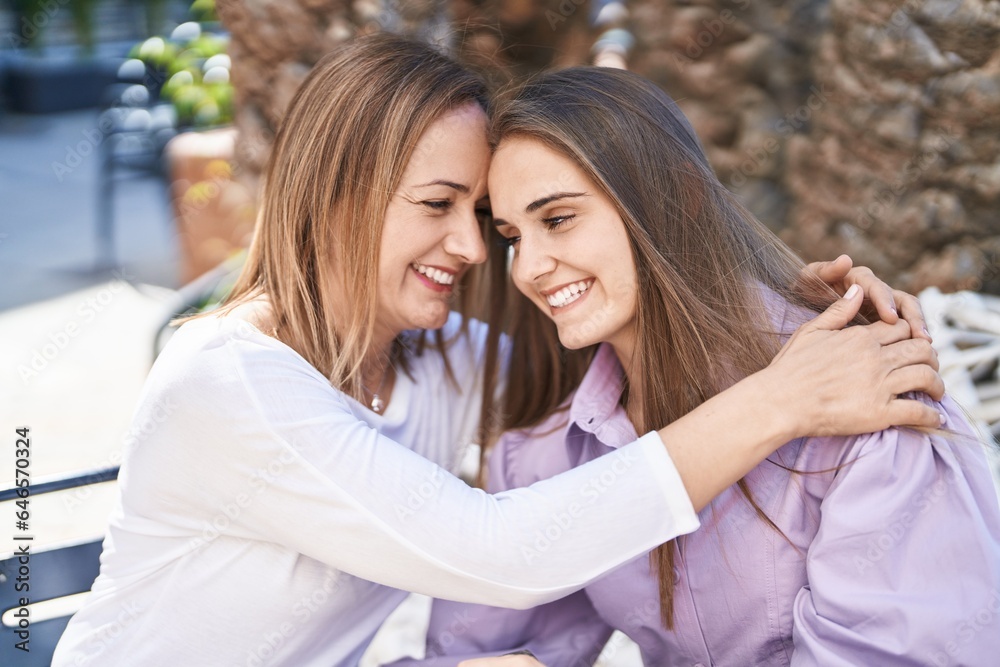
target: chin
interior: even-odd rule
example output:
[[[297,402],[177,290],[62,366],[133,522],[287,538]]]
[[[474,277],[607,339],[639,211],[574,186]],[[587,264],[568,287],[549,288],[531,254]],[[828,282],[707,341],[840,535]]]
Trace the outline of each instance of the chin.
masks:
[[[410,318],[411,326],[408,328],[415,329],[422,329],[433,330],[442,328],[447,322],[450,313],[450,309],[445,303],[439,308],[434,308],[433,311],[422,313],[418,316]]]
[[[576,350],[584,348],[599,342],[592,335],[588,335],[575,329],[567,331],[558,330],[558,336],[561,344],[567,349],[572,350]]]

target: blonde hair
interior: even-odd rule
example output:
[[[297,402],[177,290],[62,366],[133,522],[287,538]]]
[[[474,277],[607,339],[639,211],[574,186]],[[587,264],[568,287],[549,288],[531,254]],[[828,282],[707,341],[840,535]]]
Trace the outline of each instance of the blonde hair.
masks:
[[[373,344],[377,305],[376,282],[385,210],[421,135],[437,119],[450,110],[473,102],[487,110],[487,90],[481,78],[427,45],[386,34],[376,34],[353,40],[327,55],[313,69],[292,100],[275,141],[266,170],[258,221],[244,268],[220,313],[267,294],[274,319],[274,335],[297,351],[339,389],[353,395],[361,395],[362,365]],[[343,295],[333,294],[334,279],[352,287]],[[476,277],[470,271],[458,292]],[[437,346],[445,344],[437,331]],[[337,312],[347,320],[337,322]]]
[[[635,425],[639,433],[668,425],[741,378],[768,366],[781,345],[780,335],[768,319],[760,287],[769,289],[786,301],[819,312],[838,297],[816,278],[804,290],[798,287],[804,265],[799,258],[737,202],[714,175],[696,135],[678,107],[663,91],[639,76],[616,69],[574,68],[538,77],[496,104],[490,127],[493,146],[512,136],[535,139],[574,161],[615,206],[624,223],[637,272],[635,365],[644,371],[639,420]],[[488,433],[491,442],[504,430],[531,427],[560,409],[583,377],[597,347],[573,350],[561,347],[554,323],[513,287],[508,277],[491,304],[488,368],[495,368],[499,330],[508,330],[512,352],[505,396]],[[663,625],[673,627],[674,541],[653,551],[650,559],[659,579]],[[490,259],[493,280],[504,280],[506,256],[499,248]],[[744,479],[738,486],[761,519],[778,530],[753,499]],[[622,401],[628,402],[627,380]]]

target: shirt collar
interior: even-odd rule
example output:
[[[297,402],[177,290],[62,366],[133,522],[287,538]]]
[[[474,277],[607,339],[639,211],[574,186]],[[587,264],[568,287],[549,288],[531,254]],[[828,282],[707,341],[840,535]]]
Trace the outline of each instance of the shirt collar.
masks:
[[[636,432],[620,402],[625,379],[623,370],[613,348],[604,342],[599,348],[572,400],[569,417],[570,426],[575,424],[580,430],[592,434],[605,445],[616,448],[633,441],[637,438]]]

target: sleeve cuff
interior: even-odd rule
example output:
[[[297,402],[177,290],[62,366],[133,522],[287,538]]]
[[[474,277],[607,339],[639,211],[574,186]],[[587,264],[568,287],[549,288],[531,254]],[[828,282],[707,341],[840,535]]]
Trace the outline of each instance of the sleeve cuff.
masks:
[[[637,440],[655,478],[672,514],[676,536],[687,534],[696,531],[700,526],[700,521],[680,476],[659,434],[655,431],[651,431]]]

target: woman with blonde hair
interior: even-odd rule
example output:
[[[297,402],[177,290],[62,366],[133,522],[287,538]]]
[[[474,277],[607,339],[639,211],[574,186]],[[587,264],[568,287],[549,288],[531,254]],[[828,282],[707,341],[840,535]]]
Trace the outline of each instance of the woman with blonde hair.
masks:
[[[124,454],[118,506],[112,517],[99,576],[84,607],[70,622],[56,652],[53,665],[354,665],[381,623],[410,590],[459,600],[526,607],[562,597],[654,546],[698,527],[695,511],[774,449],[778,442],[767,421],[774,416],[796,431],[860,432],[897,423],[937,423],[937,410],[892,398],[901,389],[940,388],[928,350],[905,343],[907,324],[877,327],[860,336],[838,330],[860,306],[860,294],[841,301],[803,329],[779,360],[702,410],[626,444],[613,455],[529,488],[490,496],[453,477],[465,445],[476,438],[482,395],[484,327],[450,310],[480,295],[472,267],[486,258],[477,212],[484,208],[489,149],[486,139],[486,92],[479,78],[430,48],[385,35],[349,43],[318,64],[291,103],[269,159],[258,226],[244,272],[226,305],[216,313],[184,322],[153,366],[134,417],[143,424],[151,413],[168,417]],[[927,370],[889,388],[869,382],[901,367]],[[788,392],[780,407],[760,397],[765,386]],[[713,439],[726,458],[702,455],[698,442]],[[544,548],[548,561],[527,567],[524,552]],[[572,513],[573,527],[553,532],[553,520]],[[840,362],[817,376],[811,369],[830,356]],[[872,376],[863,378],[858,358],[872,359]],[[886,295],[884,285],[862,274],[869,289]],[[827,391],[829,406],[804,397]],[[636,505],[647,513],[622,519]]]
[[[747,212],[717,180],[690,125],[672,100],[648,80],[616,69],[574,68],[534,79],[493,111],[490,136],[495,151],[488,178],[495,225],[505,244],[492,259],[499,281],[509,275],[511,286],[494,305],[492,350],[504,325],[512,344],[500,436],[489,458],[489,492],[499,492],[533,484],[596,460],[656,425],[677,423],[783,357],[781,346],[794,331],[837,297],[817,281],[810,294],[795,288],[802,265],[795,255]],[[1000,508],[981,445],[953,401],[910,396],[946,416],[939,429],[890,428],[852,437],[808,437],[789,431],[780,436],[787,443],[701,510],[702,529],[657,547],[572,595],[532,610],[519,611],[435,601],[425,659],[396,665],[563,666],[592,664],[615,628],[634,639],[649,666],[712,665],[995,665],[1000,651]],[[910,367],[883,378],[888,384],[925,370]],[[704,439],[701,448],[723,458],[714,440]],[[789,396],[773,386],[769,399],[782,403]],[[622,514],[622,521],[647,511],[637,505]],[[559,381],[534,381],[541,367]],[[513,651],[535,654],[478,659]],[[552,562],[540,552],[533,566]]]

